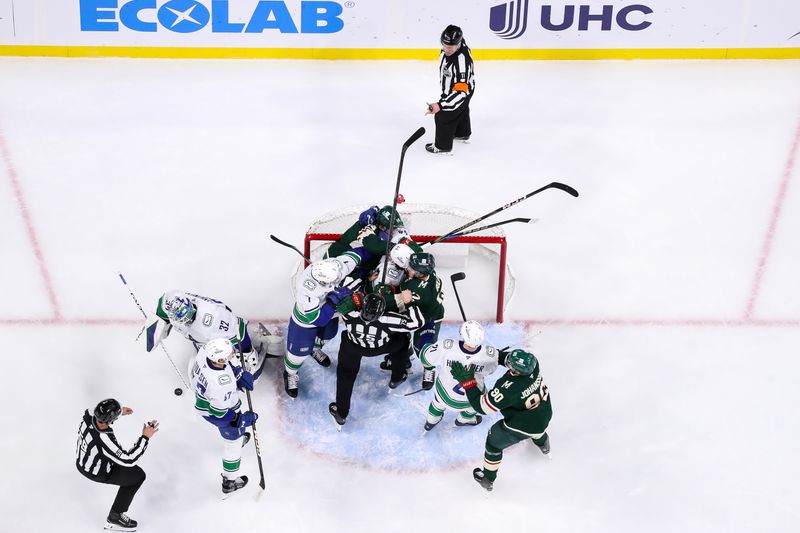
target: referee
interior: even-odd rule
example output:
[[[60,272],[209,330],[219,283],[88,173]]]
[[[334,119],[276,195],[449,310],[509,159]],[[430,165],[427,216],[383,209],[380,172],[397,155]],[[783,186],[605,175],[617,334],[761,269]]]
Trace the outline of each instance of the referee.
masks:
[[[469,106],[475,90],[474,65],[470,49],[465,42],[461,28],[454,25],[448,25],[442,33],[440,39],[442,46],[439,67],[441,96],[437,102],[429,103],[427,114],[433,114],[436,126],[435,143],[426,144],[425,149],[432,153],[448,153],[452,150],[454,138],[467,143],[471,135],[471,126]]]
[[[145,473],[136,463],[146,450],[149,440],[158,430],[158,420],[152,420],[144,425],[141,436],[130,450],[123,449],[118,442],[111,426],[121,415],[133,414],[132,408],[124,407],[115,399],[106,399],[97,404],[92,414],[86,409],[78,431],[76,466],[80,473],[92,481],[119,486],[118,492],[107,518],[105,529],[124,531],[135,531],[138,523],[126,515],[133,498],[145,479]]]
[[[385,300],[378,294],[369,294],[365,296],[361,292],[357,292],[336,307],[341,314],[346,328],[342,333],[338,357],[336,388],[336,401],[329,405],[329,411],[339,426],[344,425],[349,412],[353,387],[359,372],[362,358],[388,354],[391,361],[392,374],[388,386],[393,389],[405,381],[407,377],[405,369],[409,356],[409,333],[419,328],[426,321],[417,306],[410,307],[407,314],[392,312],[385,313]]]

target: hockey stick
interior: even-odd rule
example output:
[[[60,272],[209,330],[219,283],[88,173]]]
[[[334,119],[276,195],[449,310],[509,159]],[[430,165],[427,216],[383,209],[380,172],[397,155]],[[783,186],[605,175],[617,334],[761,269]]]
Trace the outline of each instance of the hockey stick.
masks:
[[[515,218],[471,229],[460,233],[452,234],[448,234],[444,241],[461,237],[462,236],[478,232],[487,229],[515,222],[530,223],[532,220],[535,224],[540,219],[522,218]],[[423,246],[433,243],[425,242],[419,246]]]
[[[462,305],[458,292],[456,285],[456,281],[460,281],[466,278],[465,272],[458,272],[451,275],[451,282],[453,287],[454,293],[456,297],[463,321],[465,322],[467,321]]]
[[[191,389],[182,374],[178,369],[166,348],[161,342],[159,344],[167,357],[176,373],[185,387],[187,391]],[[146,314],[121,272],[118,271],[118,276],[126,287],[133,300],[146,320],[148,318]],[[176,394],[178,392],[176,388]]]
[[[451,236],[460,232],[491,216],[509,208],[516,204],[544,191],[551,188],[559,189],[569,194],[574,197],[578,197],[579,193],[573,188],[565,184],[557,182],[553,182],[515,200],[480,217],[438,238],[429,244],[434,244],[440,242]]]
[[[271,234],[270,233],[270,238],[277,243],[284,246],[289,248],[295,251],[303,257],[306,261],[306,262],[310,263],[311,261],[304,253],[294,246],[282,240]]]
[[[261,491],[256,496],[257,500],[265,489],[265,478],[260,450],[259,441],[256,428],[256,423],[253,422],[252,427],[253,433],[253,437],[257,458],[260,476],[260,480],[259,484]],[[245,371],[248,371],[246,362],[242,350],[240,342],[237,342],[237,350],[239,354],[241,364]],[[248,408],[252,413],[253,409],[250,390],[245,388],[246,397],[248,404]]]

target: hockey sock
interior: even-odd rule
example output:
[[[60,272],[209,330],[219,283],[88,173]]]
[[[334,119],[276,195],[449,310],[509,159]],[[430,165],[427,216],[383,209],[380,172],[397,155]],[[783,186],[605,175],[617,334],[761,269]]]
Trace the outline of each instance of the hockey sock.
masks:
[[[470,409],[471,410],[463,410],[459,411],[458,419],[462,422],[467,423],[471,423],[475,420],[476,416],[476,412]]]
[[[498,470],[503,456],[502,450],[496,448],[487,443],[485,450],[483,471],[485,476],[488,480],[493,481],[496,479]]]
[[[442,410],[436,408],[432,402],[429,406],[427,415],[426,420],[428,423],[435,424],[439,422],[442,418],[444,413]]]
[[[284,363],[286,371],[290,374],[297,374],[305,359],[305,357],[297,356],[287,352],[284,358]]]
[[[242,437],[235,440],[225,440],[223,451],[223,458],[222,462],[223,466],[223,476],[227,479],[237,479],[241,463],[241,457]]]
[[[533,442],[538,446],[542,446],[547,440],[547,436],[545,432],[539,438],[532,438]]]

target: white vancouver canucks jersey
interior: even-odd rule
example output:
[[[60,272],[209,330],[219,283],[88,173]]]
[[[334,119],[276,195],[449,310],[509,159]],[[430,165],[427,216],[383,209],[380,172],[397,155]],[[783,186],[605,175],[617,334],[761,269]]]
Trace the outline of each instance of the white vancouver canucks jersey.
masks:
[[[471,353],[465,350],[462,342],[452,339],[444,339],[436,343],[425,346],[419,356],[422,364],[427,368],[437,367],[435,386],[437,392],[444,402],[452,407],[460,409],[469,407],[468,399],[460,383],[451,376],[449,369],[453,362],[458,361],[466,368],[473,370],[476,381],[482,391],[485,387],[484,383],[485,377],[493,373],[498,368],[498,349],[485,344],[479,348],[477,352]]]
[[[170,321],[172,327],[188,339],[198,344],[202,345],[216,338],[226,337],[235,345],[243,340],[245,332],[245,321],[233,314],[231,310],[223,303],[217,300],[194,294],[173,290],[164,294],[159,301],[157,313],[162,318],[167,316],[163,303],[177,296],[189,298],[196,308],[194,319],[190,324],[183,324]]]
[[[241,403],[237,388],[236,380],[233,368],[229,362],[223,369],[217,369],[208,364],[207,355],[202,347],[190,364],[189,372],[191,383],[194,388],[195,396],[195,408],[202,416],[214,416],[221,419],[229,409],[236,411],[240,409]]]
[[[298,325],[306,328],[318,326],[314,323],[319,313],[319,309],[325,302],[327,295],[335,288],[336,284],[322,286],[311,275],[312,264],[305,268],[303,272],[298,276],[295,288],[296,302],[292,315],[292,320]],[[355,254],[346,254],[335,258],[342,264],[340,282],[354,270],[361,258]]]

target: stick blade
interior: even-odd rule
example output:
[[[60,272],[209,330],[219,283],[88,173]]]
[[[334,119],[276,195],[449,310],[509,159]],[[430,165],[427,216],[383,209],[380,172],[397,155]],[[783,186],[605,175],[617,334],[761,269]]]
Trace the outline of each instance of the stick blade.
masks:
[[[551,188],[556,188],[561,190],[569,194],[574,197],[578,197],[579,195],[578,191],[572,187],[568,185],[558,182],[552,182],[546,187]]]
[[[466,278],[466,274],[463,272],[456,272],[458,273],[453,273],[451,276],[451,281],[456,282],[456,281],[460,281]]]
[[[404,150],[411,146],[415,142],[426,133],[425,127],[421,127],[413,133],[403,145]]]

